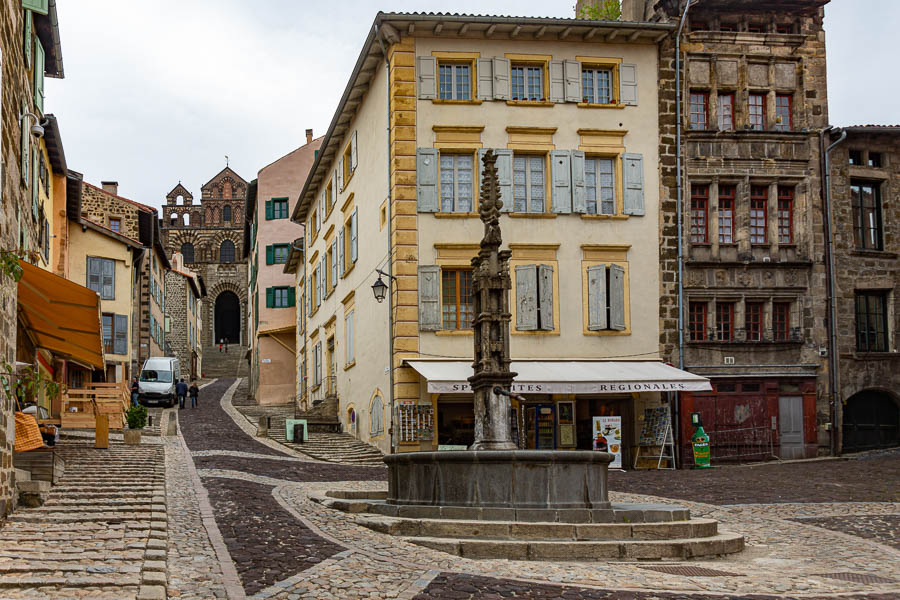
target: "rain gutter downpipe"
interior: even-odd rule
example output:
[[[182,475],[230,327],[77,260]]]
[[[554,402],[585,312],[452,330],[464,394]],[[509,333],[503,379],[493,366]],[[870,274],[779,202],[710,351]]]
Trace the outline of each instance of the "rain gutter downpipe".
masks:
[[[397,417],[395,413],[394,368],[394,339],[393,286],[394,278],[392,270],[392,255],[391,224],[392,220],[391,209],[391,183],[390,179],[391,165],[391,142],[390,138],[391,128],[390,118],[391,110],[390,79],[390,64],[385,45],[382,37],[379,20],[377,17],[374,25],[376,38],[381,48],[384,57],[386,70],[386,80],[385,84],[386,94],[386,134],[387,146],[386,150],[387,182],[386,217],[388,228],[387,240],[388,248],[388,256],[386,268],[390,288],[388,295],[389,325],[388,331],[389,345],[389,402],[391,418],[390,436],[391,454],[397,454],[397,433],[396,429]]]
[[[847,138],[847,130],[838,130],[842,132],[839,138],[824,150],[824,199],[825,203],[824,222],[826,245],[826,273],[828,289],[828,300],[829,358],[830,382],[831,392],[829,402],[830,406],[831,428],[830,442],[831,456],[840,456],[842,449],[841,434],[837,420],[838,416],[839,380],[837,351],[835,282],[834,247],[832,221],[832,189],[830,171],[830,152]],[[825,139],[825,132],[821,132],[820,137],[820,144],[824,149]]]
[[[684,345],[684,326],[683,254],[683,247],[682,170],[682,146],[681,139],[682,135],[681,96],[681,50],[680,41],[689,10],[696,0],[688,0],[681,18],[675,41],[676,62],[676,186],[677,204],[676,208],[677,220],[677,237],[678,305],[678,334],[679,368],[684,369],[683,349]]]

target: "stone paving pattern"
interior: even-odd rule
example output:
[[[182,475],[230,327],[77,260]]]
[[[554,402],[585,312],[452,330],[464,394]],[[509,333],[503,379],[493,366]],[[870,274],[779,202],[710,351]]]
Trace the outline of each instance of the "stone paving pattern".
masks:
[[[886,515],[821,517],[797,518],[791,520],[807,525],[811,525],[834,531],[857,536],[862,538],[874,540],[900,550],[900,514],[888,514]],[[899,486],[900,482],[896,482]]]

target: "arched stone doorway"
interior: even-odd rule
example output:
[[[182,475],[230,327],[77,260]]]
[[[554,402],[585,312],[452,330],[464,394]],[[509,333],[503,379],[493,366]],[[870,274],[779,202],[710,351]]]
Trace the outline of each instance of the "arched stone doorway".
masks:
[[[900,446],[900,406],[888,393],[876,390],[865,390],[850,397],[843,409],[843,451],[850,452],[889,447]]]
[[[233,292],[227,290],[220,293],[216,298],[215,305],[214,326],[215,336],[213,342],[217,343],[224,338],[231,344],[239,344],[241,341],[241,311],[239,297]]]

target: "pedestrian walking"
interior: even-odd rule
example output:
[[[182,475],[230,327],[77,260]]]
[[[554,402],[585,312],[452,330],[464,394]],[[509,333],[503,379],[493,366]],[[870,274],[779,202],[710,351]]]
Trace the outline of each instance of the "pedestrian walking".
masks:
[[[198,404],[199,389],[196,384],[196,381],[192,381],[189,390],[189,394],[191,401],[191,408],[196,408]]]
[[[185,402],[188,391],[188,387],[183,378],[182,377],[176,385],[176,392],[178,399],[179,405],[179,409],[185,409]]]
[[[219,352],[222,353],[224,344],[224,338],[220,338],[219,343]]]
[[[224,340],[224,350],[226,354],[228,351],[228,343],[229,341],[227,337],[225,337]]]
[[[132,406],[137,406],[139,402],[139,387],[138,378],[134,377],[130,388],[131,392],[131,402]]]

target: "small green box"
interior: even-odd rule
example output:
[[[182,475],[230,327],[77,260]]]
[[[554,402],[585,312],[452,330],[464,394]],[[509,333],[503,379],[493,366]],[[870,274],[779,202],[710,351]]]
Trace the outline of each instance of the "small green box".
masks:
[[[285,432],[286,440],[290,442],[294,442],[294,424],[303,424],[303,442],[308,441],[308,432],[307,421],[304,419],[286,419],[285,424]]]

